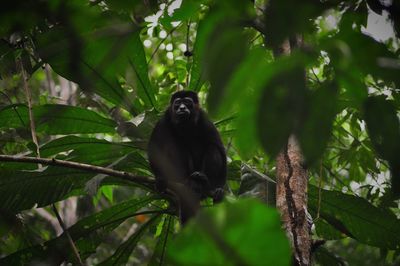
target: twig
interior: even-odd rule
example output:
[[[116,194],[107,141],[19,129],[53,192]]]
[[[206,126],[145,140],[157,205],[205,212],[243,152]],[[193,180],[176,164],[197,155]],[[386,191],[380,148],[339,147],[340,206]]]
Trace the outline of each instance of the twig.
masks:
[[[52,204],[52,207],[58,221],[67,237],[74,254],[79,263],[79,265],[83,266],[84,265],[80,257],[78,249],[77,249],[75,244],[72,239],[71,235],[69,234],[68,230],[63,221],[55,205],[56,204]]]
[[[40,152],[37,138],[35,128],[35,122],[33,118],[32,103],[32,96],[27,81],[28,80],[27,75],[24,68],[23,67],[22,60],[18,58],[18,64],[22,75],[23,83],[27,99],[29,116],[30,120],[30,124],[31,134],[32,140],[36,147],[36,151],[37,157],[40,157]]]
[[[180,22],[177,26],[171,29],[167,34],[159,43],[156,48],[153,52],[150,58],[147,63],[148,64],[149,64],[157,52],[161,45],[161,44],[165,42],[165,41],[169,36],[171,34],[182,25],[182,22]]]
[[[188,64],[190,56],[189,41],[189,37],[191,22],[190,19],[187,23],[186,36],[186,49],[185,56],[187,51],[186,61],[186,64]],[[189,71],[187,68],[186,77],[186,88],[190,87],[189,86]]]

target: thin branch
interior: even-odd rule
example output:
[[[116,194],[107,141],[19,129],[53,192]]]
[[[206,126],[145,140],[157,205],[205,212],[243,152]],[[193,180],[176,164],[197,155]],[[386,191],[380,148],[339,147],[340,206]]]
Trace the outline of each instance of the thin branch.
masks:
[[[186,48],[185,55],[187,55],[186,58],[186,64],[188,64],[190,59],[190,55],[193,54],[190,52],[189,45],[189,37],[191,22],[190,19],[187,23],[186,34]],[[190,73],[188,68],[186,71],[186,88],[189,88],[189,77]]]
[[[56,204],[52,204],[52,208],[55,214],[58,221],[67,237],[71,247],[72,247],[73,251],[73,252],[79,263],[79,265],[83,266],[84,265],[80,257],[78,249],[77,249],[75,244],[72,239],[71,235],[69,234],[68,229],[65,225],[55,205]]]
[[[0,161],[14,162],[29,163],[40,163],[45,165],[49,165],[58,166],[76,169],[91,172],[117,177],[122,179],[150,187],[150,186],[154,184],[154,179],[144,176],[137,176],[130,173],[121,171],[113,170],[108,168],[81,163],[56,159],[52,158],[52,159],[45,158],[25,157],[6,155],[0,155]]]
[[[35,122],[33,118],[32,103],[32,96],[27,82],[28,78],[26,73],[21,59],[18,59],[18,64],[22,75],[23,83],[27,99],[29,116],[30,120],[30,124],[31,134],[32,140],[36,147],[36,151],[37,157],[40,157],[40,151],[35,129]]]
[[[159,49],[162,43],[166,42],[165,41],[169,36],[170,35],[183,24],[182,23],[181,21],[177,26],[171,29],[167,34],[159,43],[156,48],[153,52],[148,62],[146,63],[149,64]]]

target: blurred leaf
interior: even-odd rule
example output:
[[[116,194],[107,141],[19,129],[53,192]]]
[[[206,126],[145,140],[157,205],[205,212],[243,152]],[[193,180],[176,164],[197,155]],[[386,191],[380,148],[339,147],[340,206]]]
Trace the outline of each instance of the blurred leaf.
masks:
[[[205,74],[211,85],[208,97],[208,109],[211,114],[215,113],[217,107],[223,98],[225,87],[230,79],[236,68],[238,66],[245,56],[247,51],[247,38],[237,26],[228,24],[220,21],[218,25],[214,25],[214,29],[209,38],[209,40],[206,46],[207,53],[203,56],[205,70]]]
[[[303,122],[298,127],[298,133],[301,149],[305,157],[307,166],[320,159],[330,138],[332,129],[333,121],[338,110],[337,106],[338,88],[336,83],[332,83],[330,84],[324,84],[318,89],[312,92],[306,108],[306,113]]]
[[[273,265],[289,265],[291,260],[289,243],[281,227],[280,219],[276,210],[267,208],[265,205],[253,199],[243,200],[232,203],[223,203],[211,209],[203,210],[194,220],[190,221],[169,246],[168,254],[174,265],[263,265],[267,262]]]
[[[38,36],[36,45],[37,45],[41,58],[46,62],[50,64],[55,71],[62,76],[79,84],[83,90],[96,93],[105,99],[116,105],[121,106],[133,113],[136,113],[138,106],[133,106],[134,99],[134,95],[121,87],[118,77],[123,76],[130,67],[135,78],[134,89],[146,107],[152,107],[155,100],[154,92],[148,77],[148,68],[139,34],[139,29],[134,25],[130,23],[121,21],[115,18],[108,18],[106,25],[99,23],[98,28],[89,32],[85,28],[80,32],[70,28],[55,27]],[[98,17],[99,21],[103,22],[105,15]]]
[[[400,151],[400,122],[395,108],[392,101],[386,99],[384,95],[379,96],[372,96],[368,98],[364,105],[364,115],[370,137],[375,149],[382,158],[389,161],[395,160],[398,158]]]
[[[187,1],[182,1],[181,5],[179,8],[175,9],[172,15],[173,16],[168,16],[165,12],[163,17],[160,19],[160,23],[165,27],[168,29],[171,28],[171,23],[173,22],[180,21],[195,20],[201,10],[201,6],[205,0],[185,0]]]
[[[68,229],[72,239],[75,241],[82,257],[85,258],[95,251],[97,246],[101,243],[104,237],[110,232],[127,219],[136,215],[135,212],[146,205],[155,198],[149,197],[129,200],[115,205],[109,208],[82,219]],[[28,265],[33,262],[50,263],[53,265],[60,264],[64,259],[69,257],[73,259],[72,251],[70,249],[70,245],[65,234],[39,245],[24,249],[0,259],[0,264],[5,265]]]
[[[258,116],[259,135],[264,149],[274,158],[284,146],[295,127],[298,117],[302,115],[307,104],[305,82],[305,76],[303,68],[297,66],[293,68],[286,67],[285,70],[273,77],[271,81],[267,83],[260,101]]]
[[[149,219],[150,220],[144,224],[131,236],[125,242],[120,245],[112,256],[108,258],[104,261],[98,264],[99,265],[126,265],[131,254],[133,250],[136,246],[138,241],[139,241],[146,229],[147,229],[152,225],[158,220],[160,216],[156,215]]]
[[[133,0],[129,1],[123,0],[106,0],[107,5],[112,9],[114,9],[120,12],[130,13],[133,12],[135,16],[141,15],[139,17],[143,18],[149,15],[157,9],[158,5],[158,1],[154,0],[146,1],[148,0]]]
[[[168,238],[172,233],[171,227],[173,226],[173,220],[172,216],[169,215],[164,218],[163,223],[161,234],[159,235],[157,243],[154,249],[154,251],[150,261],[147,266],[167,265],[166,258],[167,244]]]
[[[218,108],[219,113],[224,114],[231,114],[233,109],[237,109],[239,118],[234,121],[238,130],[237,131],[237,137],[235,140],[241,152],[248,155],[258,146],[256,128],[256,115],[258,106],[257,104],[261,90],[273,73],[274,68],[269,68],[268,55],[266,51],[262,49],[253,49],[238,67],[227,86],[225,92],[224,101],[222,101]],[[249,80],[250,70],[253,78]]]
[[[330,4],[327,2],[322,3],[318,1],[307,0],[301,2],[294,0],[283,1],[277,0],[270,0],[267,5],[265,19],[265,32],[267,43],[273,47],[278,47],[287,36],[293,36],[293,34],[298,34],[306,31],[310,31],[314,28],[312,18],[319,16],[324,10],[329,8]]]
[[[224,88],[238,65],[242,60],[247,52],[248,46],[248,40],[239,24],[244,20],[249,19],[253,15],[254,9],[250,2],[236,0],[232,1],[221,0],[212,5],[206,17],[200,23],[196,36],[196,41],[194,47],[194,51],[193,62],[191,70],[191,79],[189,87],[192,90],[199,91],[205,79],[210,81],[211,87],[208,102],[209,112],[215,115],[216,108],[220,102],[224,94]]]
[[[33,108],[34,117],[36,126],[36,131],[54,135],[59,134],[93,133],[110,133],[115,132],[116,125],[114,121],[103,117],[93,111],[78,107],[63,105],[40,105]],[[29,116],[27,106],[20,104],[3,107],[0,111],[0,127],[5,128],[29,128]]]
[[[205,52],[205,48],[213,29],[214,24],[220,20],[220,16],[215,15],[213,16],[209,16],[205,19],[200,21],[197,31],[196,38],[193,49],[193,60],[192,65],[190,71],[190,78],[189,89],[198,92],[201,88],[205,81],[204,73],[203,58]]]
[[[370,245],[392,250],[399,248],[400,240],[400,220],[389,210],[375,207],[369,202],[362,198],[346,194],[336,191],[330,191],[321,189],[321,197],[320,216],[343,233],[363,243]],[[309,206],[316,214],[318,207],[318,188],[309,185]]]
[[[384,95],[379,96],[372,96],[367,99],[364,105],[364,115],[368,132],[374,147],[377,152],[381,157],[389,162],[390,168],[392,175],[392,186],[395,196],[400,196],[400,163],[399,159],[400,149],[400,124],[396,109],[392,101],[386,99]]]

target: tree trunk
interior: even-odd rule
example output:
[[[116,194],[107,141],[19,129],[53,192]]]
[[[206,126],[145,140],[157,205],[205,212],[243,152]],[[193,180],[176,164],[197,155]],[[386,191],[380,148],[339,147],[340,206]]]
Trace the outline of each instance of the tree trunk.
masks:
[[[310,228],[307,219],[307,194],[308,174],[303,165],[303,156],[298,141],[293,134],[288,140],[287,144],[284,148],[278,155],[276,161],[277,176],[276,193],[276,204],[277,208],[280,212],[282,221],[288,237],[291,243],[293,252],[294,265],[311,265],[311,243]],[[302,46],[302,40],[301,36],[297,36],[290,41],[288,40],[284,41],[281,46],[274,49],[275,57],[289,55],[292,49]],[[304,76],[304,83],[306,81]]]
[[[277,157],[277,182],[276,199],[277,207],[280,212],[283,225],[291,242],[295,261],[295,265],[311,265],[310,254],[310,250],[311,242],[309,226],[307,220],[307,191],[308,175],[302,164],[303,158],[297,141],[295,137],[291,136],[288,141],[287,145],[284,149]]]

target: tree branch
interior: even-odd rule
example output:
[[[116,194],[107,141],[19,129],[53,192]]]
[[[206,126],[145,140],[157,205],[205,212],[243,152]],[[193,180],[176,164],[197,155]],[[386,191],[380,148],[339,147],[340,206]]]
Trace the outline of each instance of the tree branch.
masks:
[[[0,155],[0,161],[9,162],[34,163],[39,163],[45,165],[49,165],[65,167],[70,168],[77,169],[90,172],[98,173],[120,178],[129,181],[150,187],[152,187],[154,183],[154,179],[146,176],[138,176],[127,172],[114,170],[108,168],[81,163],[56,159],[52,158],[52,159],[45,158],[25,157],[6,155]]]

